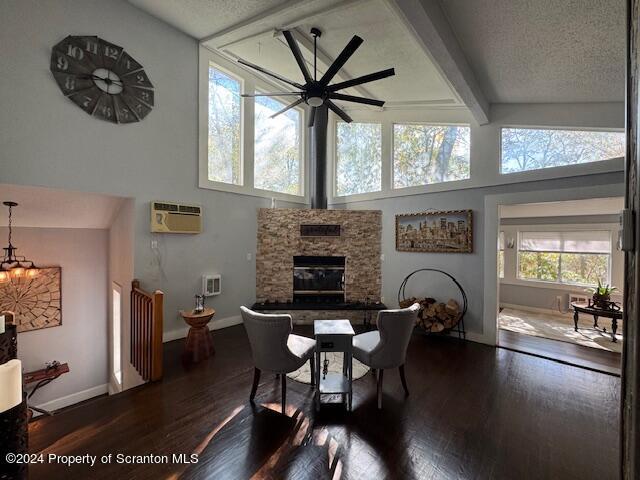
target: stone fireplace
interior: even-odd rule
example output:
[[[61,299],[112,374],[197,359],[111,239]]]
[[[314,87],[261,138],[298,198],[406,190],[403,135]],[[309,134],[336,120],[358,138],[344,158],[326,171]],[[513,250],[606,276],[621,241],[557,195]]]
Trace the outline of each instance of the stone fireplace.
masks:
[[[331,310],[338,316],[342,310],[373,310],[383,308],[381,304],[381,211],[359,210],[288,209],[260,209],[258,215],[256,267],[256,307],[260,310],[296,310],[301,312],[305,310]],[[348,318],[343,314],[336,318]]]

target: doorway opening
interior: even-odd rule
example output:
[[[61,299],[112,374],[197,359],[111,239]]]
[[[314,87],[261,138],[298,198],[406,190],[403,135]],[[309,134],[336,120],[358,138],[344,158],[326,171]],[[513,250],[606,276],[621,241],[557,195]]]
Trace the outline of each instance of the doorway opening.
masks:
[[[122,339],[121,334],[122,312],[122,287],[115,282],[112,282],[112,304],[111,333],[112,339],[111,343],[112,347],[111,355],[112,359],[112,375],[115,382],[114,388],[118,391],[122,391],[122,380],[121,347]]]
[[[622,290],[624,274],[624,254],[617,248],[618,214],[623,207],[623,197],[609,197],[534,203],[501,205],[499,209],[499,226],[497,248],[497,264],[498,286],[497,342],[499,346],[613,374],[619,374],[623,340],[621,320]],[[594,289],[599,287],[613,289],[608,291],[611,311],[604,309],[592,309]]]

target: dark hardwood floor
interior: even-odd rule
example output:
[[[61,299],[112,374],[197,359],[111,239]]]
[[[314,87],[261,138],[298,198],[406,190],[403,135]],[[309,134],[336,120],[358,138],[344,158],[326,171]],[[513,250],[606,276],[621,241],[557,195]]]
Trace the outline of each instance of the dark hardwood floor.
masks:
[[[507,330],[499,329],[499,345],[504,348],[558,361],[564,363],[590,369],[609,374],[620,376],[621,370],[621,354],[604,350],[551,339],[542,338],[530,335],[522,334]]]
[[[165,344],[165,380],[111,397],[102,397],[30,424],[30,448],[32,452],[85,455],[199,454],[198,464],[110,464],[94,466],[31,465],[31,479],[155,479],[172,478],[201,479],[295,478],[306,479],[338,478],[347,479],[613,479],[617,477],[618,414],[620,378],[506,350],[445,338],[414,336],[409,347],[406,373],[411,395],[405,398],[398,372],[386,372],[382,412],[376,409],[375,382],[370,373],[354,383],[353,413],[346,413],[341,406],[325,406],[319,414],[313,412],[312,391],[308,386],[289,380],[287,416],[279,414],[279,383],[273,376],[263,375],[254,406],[248,402],[253,371],[245,332],[241,326],[214,332],[215,357],[187,369],[179,361],[183,341]]]

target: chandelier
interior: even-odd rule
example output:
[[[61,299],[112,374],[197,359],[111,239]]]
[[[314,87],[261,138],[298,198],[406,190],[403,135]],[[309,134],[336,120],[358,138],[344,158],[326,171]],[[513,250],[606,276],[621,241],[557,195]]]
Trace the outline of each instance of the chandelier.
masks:
[[[9,208],[8,237],[8,246],[3,248],[5,253],[0,263],[0,283],[4,283],[8,282],[13,278],[32,278],[38,275],[38,269],[32,261],[23,256],[16,255],[17,248],[12,245],[12,209],[18,205],[14,202],[6,201],[2,203]]]

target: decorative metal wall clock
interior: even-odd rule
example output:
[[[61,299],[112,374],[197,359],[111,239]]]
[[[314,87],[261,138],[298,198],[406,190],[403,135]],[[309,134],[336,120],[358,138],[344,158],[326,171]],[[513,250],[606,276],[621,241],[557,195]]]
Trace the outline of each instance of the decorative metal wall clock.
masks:
[[[139,121],[148,115],[154,104],[154,96],[153,85],[141,65],[119,46],[108,42],[95,36],[68,36],[53,47],[50,68],[57,83],[64,95],[89,114],[101,119],[115,123],[131,123]]]

